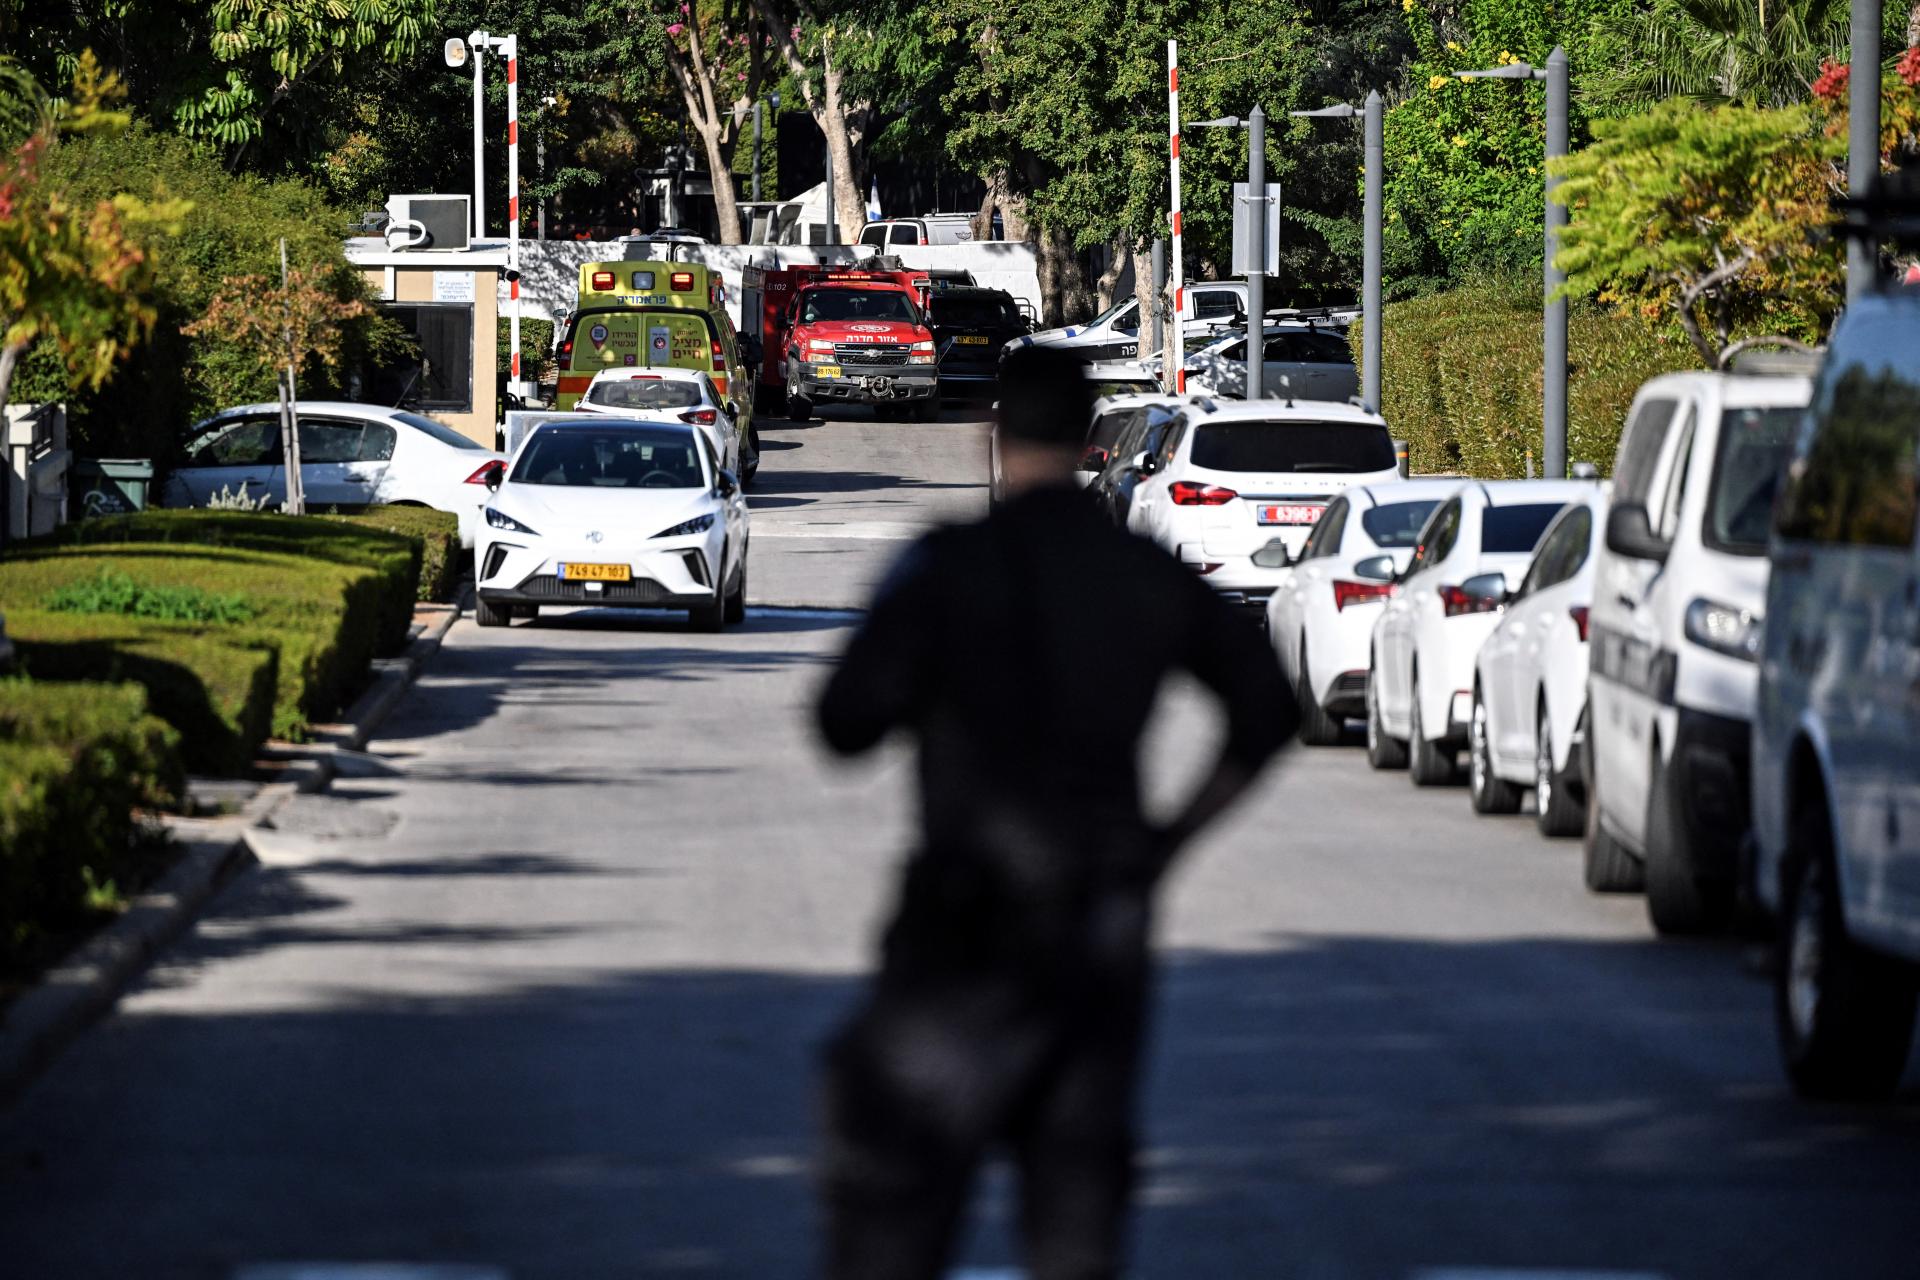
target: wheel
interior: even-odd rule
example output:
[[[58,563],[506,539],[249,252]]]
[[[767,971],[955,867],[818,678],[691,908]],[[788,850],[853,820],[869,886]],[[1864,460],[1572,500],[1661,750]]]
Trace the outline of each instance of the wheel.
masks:
[[[1299,737],[1302,743],[1315,746],[1336,745],[1341,739],[1343,728],[1341,719],[1330,715],[1313,695],[1307,659],[1307,651],[1303,642],[1300,652],[1299,669],[1296,679],[1295,695],[1300,717]]]
[[[1541,835],[1550,838],[1568,837],[1582,833],[1586,817],[1584,807],[1577,802],[1570,784],[1574,762],[1570,760],[1567,771],[1555,771],[1550,720],[1543,696],[1540,702],[1536,723],[1535,777],[1536,823]]]
[[[1510,814],[1518,812],[1522,798],[1521,789],[1495,773],[1491,759],[1487,708],[1477,686],[1473,700],[1469,755],[1469,787],[1471,801],[1476,814]]]
[[[477,625],[484,627],[503,627],[509,625],[512,605],[496,604],[483,597],[476,596],[474,614]]]
[[[1783,887],[1782,933],[1775,971],[1775,1004],[1778,1039],[1785,1069],[1796,1091],[1808,1097],[1855,1099],[1884,1098],[1898,1086],[1908,1054],[1915,1020],[1916,984],[1912,971],[1855,945],[1847,935],[1831,835],[1818,798],[1794,822]]]
[[[747,567],[743,553],[743,559],[732,591],[727,594],[723,608],[723,622],[727,625],[736,625],[744,622],[746,615],[747,581]]]
[[[1424,787],[1453,784],[1457,779],[1457,753],[1425,737],[1417,671],[1412,681],[1410,719],[1410,777],[1415,785]]]
[[[1711,932],[1723,927],[1731,915],[1733,899],[1732,885],[1707,882],[1697,875],[1688,842],[1679,820],[1666,766],[1657,739],[1653,745],[1649,770],[1650,786],[1646,827],[1646,852],[1643,860],[1649,917],[1657,933],[1664,935],[1690,935]]]
[[[743,487],[751,484],[756,476],[761,464],[761,445],[756,425],[749,428],[746,443],[747,447],[742,462],[741,479]]]
[[[1370,669],[1367,688],[1366,748],[1369,766],[1377,770],[1396,770],[1405,768],[1409,761],[1406,743],[1389,735],[1384,728],[1379,706],[1378,687],[1379,679],[1377,666]]]
[[[1584,757],[1586,801],[1584,835],[1584,881],[1590,891],[1596,893],[1633,893],[1644,889],[1644,866],[1622,844],[1604,831],[1600,817],[1599,793],[1591,743]]]
[[[790,421],[804,423],[812,418],[814,410],[812,403],[809,399],[795,392],[789,391],[787,398],[786,416]]]

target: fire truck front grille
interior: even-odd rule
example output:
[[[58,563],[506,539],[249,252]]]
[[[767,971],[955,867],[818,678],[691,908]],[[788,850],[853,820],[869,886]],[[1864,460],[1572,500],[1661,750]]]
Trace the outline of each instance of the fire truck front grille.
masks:
[[[836,359],[844,366],[864,367],[905,365],[908,359],[908,348],[903,345],[857,344],[836,344],[835,351]]]

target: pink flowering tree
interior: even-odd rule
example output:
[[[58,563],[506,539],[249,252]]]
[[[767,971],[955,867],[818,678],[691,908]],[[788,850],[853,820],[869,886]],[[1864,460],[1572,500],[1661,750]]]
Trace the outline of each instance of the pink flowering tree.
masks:
[[[666,5],[660,13],[667,65],[694,132],[700,136],[712,182],[722,244],[742,243],[743,227],[731,174],[735,151],[766,76],[771,46],[760,11],[747,0],[683,0]]]

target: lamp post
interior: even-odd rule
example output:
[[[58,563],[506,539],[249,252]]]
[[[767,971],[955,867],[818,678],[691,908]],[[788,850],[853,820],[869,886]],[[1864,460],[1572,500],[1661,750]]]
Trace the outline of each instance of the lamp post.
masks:
[[[1363,373],[1362,402],[1369,411],[1379,412],[1382,394],[1382,351],[1383,339],[1382,298],[1383,221],[1383,101],[1378,91],[1370,91],[1360,109],[1346,102],[1318,109],[1290,112],[1294,117],[1350,119],[1356,115],[1363,116],[1364,180],[1363,219]]]
[[[1246,353],[1245,397],[1251,402],[1264,396],[1264,295],[1266,251],[1265,112],[1256,103],[1246,120],[1232,116],[1193,123],[1192,128],[1236,128],[1244,124],[1249,131],[1248,202],[1249,256],[1247,278],[1249,329]],[[1177,357],[1184,363],[1185,352],[1181,350]]]
[[[1567,304],[1561,292],[1566,278],[1555,262],[1568,212],[1551,198],[1560,181],[1551,171],[1551,161],[1569,153],[1569,64],[1563,48],[1555,46],[1542,69],[1526,63],[1455,73],[1462,79],[1544,80],[1546,88],[1546,120],[1545,235],[1543,279],[1545,323],[1543,382],[1543,475],[1554,480],[1567,476]]]
[[[476,241],[485,235],[484,182],[483,55],[490,49],[506,60],[507,94],[508,191],[509,247],[507,274],[512,305],[510,317],[510,380],[516,394],[520,394],[521,368],[521,318],[519,242],[518,81],[517,37],[511,34],[496,35],[477,29],[462,42],[458,37],[449,38],[443,47],[447,66],[458,68],[471,56],[475,70],[473,115],[474,133],[474,160],[473,237]]]
[[[1854,201],[1867,197],[1879,174],[1881,92],[1879,78],[1879,53],[1883,0],[1851,0],[1850,64],[1854,71],[1849,80],[1848,193]],[[1876,283],[1877,253],[1873,237],[1857,234],[1847,239],[1846,296],[1849,303],[1872,292]]]
[[[536,134],[536,179],[541,188],[538,210],[537,235],[539,240],[544,241],[548,238],[547,216],[548,210],[548,199],[545,189],[544,173],[545,141],[547,126],[547,113],[558,103],[555,95],[545,95],[540,100],[542,108],[539,128]]]

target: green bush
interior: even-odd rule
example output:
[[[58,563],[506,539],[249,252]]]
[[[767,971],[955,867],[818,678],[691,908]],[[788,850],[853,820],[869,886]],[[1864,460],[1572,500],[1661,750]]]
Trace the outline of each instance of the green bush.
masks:
[[[92,905],[124,894],[155,869],[152,842],[142,842],[136,809],[177,805],[185,785],[175,732],[148,714],[142,689],[122,684],[46,685],[22,679],[0,680],[0,963],[10,966],[40,934],[80,920]]]
[[[66,585],[51,593],[43,605],[51,612],[119,614],[170,621],[213,623],[238,623],[250,620],[256,611],[237,595],[211,594],[194,587],[155,587],[135,581],[127,575],[103,570],[96,578]]]
[[[141,685],[152,713],[178,732],[184,765],[194,773],[231,776],[245,773],[274,726],[279,665],[279,649],[230,637],[220,631],[127,618],[105,618],[9,610],[7,627],[16,647],[20,668],[41,682],[120,681]]]
[[[189,543],[88,544],[80,546],[33,545],[0,560],[0,612],[30,611],[61,587],[97,576],[104,568],[161,587],[190,586],[240,595],[259,611],[255,621],[235,626],[147,622],[149,627],[172,627],[187,635],[211,635],[236,645],[272,648],[279,656],[278,685],[273,732],[297,740],[311,723],[331,718],[358,688],[394,613],[395,586],[406,588],[399,601],[410,619],[413,577],[395,568],[385,572],[347,558],[335,560]],[[408,566],[417,565],[417,546],[393,535],[313,519],[305,524],[397,549]],[[280,522],[285,518],[245,517]]]
[[[458,516],[426,507],[382,505],[367,507],[339,507],[330,511],[329,515],[353,525],[399,534],[418,540],[422,548],[417,599],[424,602],[451,602],[457,593],[463,572]]]
[[[1492,277],[1441,293],[1391,305],[1385,309],[1382,338],[1382,412],[1395,435],[1409,441],[1413,470],[1425,473],[1456,473],[1485,478],[1521,477],[1530,452],[1538,475],[1543,459],[1541,404],[1544,332],[1539,283],[1523,277]],[[1624,416],[1638,387],[1655,374],[1698,366],[1690,347],[1662,338],[1634,316],[1576,300],[1569,308],[1569,461],[1588,461],[1610,473]],[[1349,334],[1357,360],[1364,347],[1361,325]]]
[[[94,547],[111,544],[155,543],[196,548],[224,548],[299,557],[372,569],[378,574],[379,619],[374,642],[378,653],[397,653],[407,642],[421,576],[422,546],[410,530],[393,531],[376,523],[345,522],[264,512],[181,510],[155,511],[86,520],[68,526],[35,546]]]

